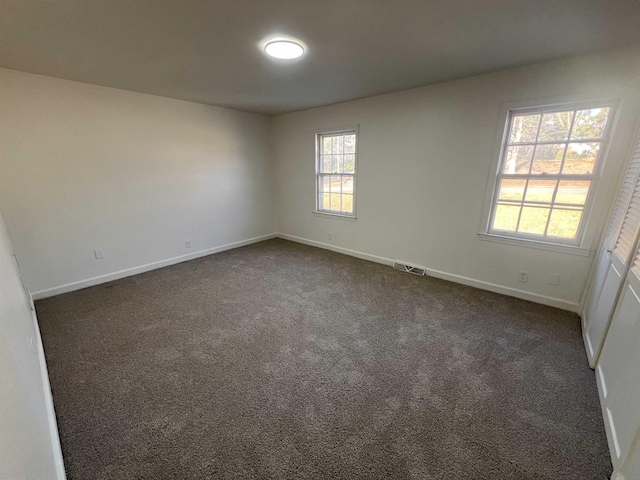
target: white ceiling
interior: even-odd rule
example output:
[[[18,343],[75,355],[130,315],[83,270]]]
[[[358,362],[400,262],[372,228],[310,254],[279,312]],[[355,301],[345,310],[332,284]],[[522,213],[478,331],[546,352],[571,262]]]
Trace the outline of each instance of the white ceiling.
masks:
[[[244,110],[272,114],[299,110],[453,79],[543,60],[640,43],[640,0],[199,0],[0,0],[0,67]],[[308,50],[298,61],[273,61],[264,55],[260,45],[274,36],[290,36],[303,41]]]

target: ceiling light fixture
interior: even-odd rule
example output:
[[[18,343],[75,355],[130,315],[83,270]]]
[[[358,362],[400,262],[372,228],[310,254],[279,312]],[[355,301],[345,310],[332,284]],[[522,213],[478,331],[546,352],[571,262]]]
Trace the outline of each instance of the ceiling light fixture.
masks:
[[[274,40],[266,43],[264,49],[269,56],[280,59],[294,59],[304,55],[304,50],[303,46],[296,42],[287,40]]]

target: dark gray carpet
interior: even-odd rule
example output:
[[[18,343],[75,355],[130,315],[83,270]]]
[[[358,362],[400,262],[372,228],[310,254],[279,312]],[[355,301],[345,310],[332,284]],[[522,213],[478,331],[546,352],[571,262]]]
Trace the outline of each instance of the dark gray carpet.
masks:
[[[588,367],[581,340],[579,318],[574,314],[432,278],[411,276],[389,267],[282,240],[276,239],[37,302],[67,471],[70,479],[286,479],[290,478],[399,479],[606,479],[611,470],[593,373]]]

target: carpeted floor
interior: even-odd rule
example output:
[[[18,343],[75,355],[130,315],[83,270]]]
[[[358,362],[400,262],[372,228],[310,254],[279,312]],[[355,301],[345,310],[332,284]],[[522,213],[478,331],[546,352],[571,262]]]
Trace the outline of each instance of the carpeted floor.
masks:
[[[605,479],[612,473],[593,373],[588,367],[581,340],[579,318],[574,314],[432,278],[412,276],[378,264],[282,240],[276,239],[37,302],[38,311],[69,479],[363,479]]]

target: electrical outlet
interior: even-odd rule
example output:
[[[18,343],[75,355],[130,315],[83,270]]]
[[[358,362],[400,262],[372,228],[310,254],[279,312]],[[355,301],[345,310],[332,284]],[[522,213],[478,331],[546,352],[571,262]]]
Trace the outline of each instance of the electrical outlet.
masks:
[[[330,231],[327,235],[327,237],[328,241],[332,241],[333,239],[332,233]]]
[[[528,281],[528,272],[522,271],[520,271],[519,281],[525,283],[529,282]]]
[[[103,259],[104,257],[104,253],[103,249],[95,249],[94,251],[94,255],[96,259]]]
[[[185,240],[185,247],[187,248],[191,248],[191,241],[189,240]]]
[[[560,276],[559,274],[551,273],[548,278],[548,284],[551,285],[558,286],[560,281]]]

